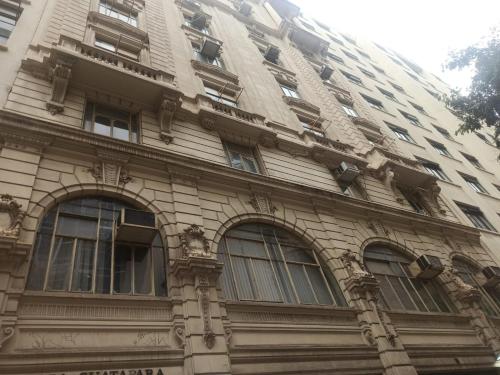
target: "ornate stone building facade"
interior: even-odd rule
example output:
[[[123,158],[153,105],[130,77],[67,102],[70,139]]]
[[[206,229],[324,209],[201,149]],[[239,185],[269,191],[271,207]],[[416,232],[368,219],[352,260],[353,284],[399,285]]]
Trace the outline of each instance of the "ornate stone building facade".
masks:
[[[444,83],[405,58],[372,42],[356,40],[302,15],[299,8],[286,0],[0,0],[0,374],[276,374],[493,374],[500,351],[500,235],[500,174],[494,142],[486,132],[456,137],[457,120],[438,98],[447,88]]]

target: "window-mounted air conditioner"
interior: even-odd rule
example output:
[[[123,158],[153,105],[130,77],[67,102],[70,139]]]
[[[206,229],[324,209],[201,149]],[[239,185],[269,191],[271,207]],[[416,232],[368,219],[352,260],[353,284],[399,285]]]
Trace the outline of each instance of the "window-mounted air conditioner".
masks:
[[[144,211],[125,208],[122,208],[118,219],[116,234],[116,241],[131,242],[145,244],[151,244],[157,233],[155,215],[152,213]]]
[[[201,54],[206,57],[212,59],[216,58],[218,56],[221,45],[218,41],[212,39],[206,38],[204,38],[201,49]]]
[[[191,26],[197,29],[201,30],[205,28],[207,24],[207,15],[201,12],[196,12],[192,17]]]
[[[180,2],[183,3],[181,4],[191,9],[198,10],[202,9],[201,8],[201,4],[199,2],[192,0],[184,0]]]
[[[279,58],[280,50],[278,47],[271,45],[269,45],[264,55],[265,59],[274,63],[278,63],[277,62]]]
[[[252,12],[252,7],[248,2],[244,1],[240,3],[239,8],[239,12],[245,16],[250,16]]]
[[[328,65],[323,65],[320,72],[320,77],[324,80],[329,80],[333,72],[333,68]]]
[[[340,166],[336,169],[336,176],[338,181],[341,182],[348,184],[352,183],[355,179],[359,176],[360,172],[356,165],[346,162],[341,162]]]
[[[483,268],[481,272],[483,277],[479,278],[482,280],[482,285],[486,287],[494,287],[500,283],[500,267],[492,266],[488,266]]]
[[[422,255],[409,265],[410,273],[415,277],[423,279],[432,279],[439,275],[439,274],[443,272],[444,268],[439,258],[435,256],[429,255]]]

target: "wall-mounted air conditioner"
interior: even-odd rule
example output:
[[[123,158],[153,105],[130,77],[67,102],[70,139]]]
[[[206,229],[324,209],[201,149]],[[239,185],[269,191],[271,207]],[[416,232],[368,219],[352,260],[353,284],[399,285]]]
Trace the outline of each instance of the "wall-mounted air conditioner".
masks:
[[[239,8],[239,12],[245,16],[250,16],[252,12],[252,7],[248,2],[244,1],[240,3]]]
[[[199,2],[192,0],[183,0],[181,4],[191,9],[198,10],[202,9],[201,8],[201,4]]]
[[[153,213],[134,209],[122,208],[118,220],[116,234],[116,241],[131,242],[145,244],[151,244],[157,233],[155,216]]]
[[[360,172],[356,165],[346,162],[341,162],[340,166],[336,169],[335,173],[338,181],[343,183],[350,184],[359,176]]]
[[[415,277],[423,279],[433,279],[445,270],[443,265],[438,257],[430,255],[422,255],[409,265],[410,273]]]
[[[320,76],[323,80],[329,80],[333,72],[333,68],[328,65],[323,65],[321,69]]]
[[[221,45],[218,41],[212,39],[206,38],[203,41],[200,53],[208,58],[213,59],[217,57],[218,56]]]
[[[500,267],[492,266],[487,266],[482,269],[481,274],[482,272],[482,277],[480,277],[483,286],[488,287],[494,287],[500,283]]]

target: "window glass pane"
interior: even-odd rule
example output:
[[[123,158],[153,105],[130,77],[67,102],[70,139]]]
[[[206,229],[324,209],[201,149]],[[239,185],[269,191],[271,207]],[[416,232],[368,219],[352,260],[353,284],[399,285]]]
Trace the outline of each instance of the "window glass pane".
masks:
[[[151,292],[151,260],[149,254],[149,249],[145,247],[137,247],[134,251],[134,289],[135,293],[143,294],[147,294]]]
[[[303,266],[294,264],[289,264],[288,267],[290,271],[293,282],[301,303],[306,304],[313,304],[317,303],[312,289],[307,279]]]
[[[42,290],[43,288],[45,274],[48,260],[54,225],[55,217],[56,216],[54,211],[50,211],[44,218],[41,224],[34,248],[34,254],[32,260],[27,286],[28,289],[33,290]]]
[[[307,273],[310,281],[314,289],[316,295],[320,304],[331,304],[333,303],[332,299],[320,270],[318,266],[312,267],[314,266],[306,266]]]
[[[139,134],[138,115],[136,114],[134,115],[132,115],[131,130],[131,134],[130,141],[136,143],[140,142],[139,141]]]
[[[256,163],[254,159],[246,158],[248,157],[243,157],[243,162],[244,170],[254,173],[258,173],[258,171]]]
[[[52,255],[47,283],[47,290],[68,290],[69,284],[74,240],[61,237],[56,237]]]
[[[93,114],[94,104],[90,102],[87,102],[87,103],[84,116],[84,128],[86,131],[90,131],[92,130]]]
[[[240,300],[252,300],[256,299],[256,295],[252,284],[251,279],[250,259],[247,259],[239,257],[230,257],[234,268],[234,274],[237,275],[236,281],[237,283],[238,296]]]
[[[111,135],[111,122],[109,118],[104,117],[100,115],[96,115],[95,119],[94,128],[94,132],[98,134],[109,136]]]
[[[425,283],[424,283],[429,293],[439,308],[440,312],[450,312],[448,305],[445,301],[445,295],[441,293],[438,292],[437,288],[438,288],[432,280],[429,281]]]
[[[111,269],[112,247],[112,243],[109,241],[99,241],[98,245],[96,273],[95,290],[96,293],[110,293],[111,281]]]
[[[229,151],[231,164],[234,168],[243,169],[243,165],[241,160],[241,156],[237,153],[233,152],[230,152]]]
[[[219,247],[218,259],[224,264],[224,271],[219,279],[221,283],[226,299],[233,300],[238,300],[238,297],[236,289],[234,275],[233,273],[229,255],[225,247],[225,242],[222,238]]]
[[[127,141],[129,141],[129,126],[128,122],[126,122],[117,120],[113,122],[113,137],[119,139]]]
[[[161,245],[161,241],[158,234],[158,245],[154,244],[153,249],[153,261],[155,281],[155,294],[158,296],[166,296],[167,294],[166,276],[165,261],[165,251]]]
[[[116,52],[116,48],[113,44],[106,42],[102,40],[96,39],[95,42],[95,46],[105,49],[112,52]]]
[[[255,257],[262,257],[267,258],[267,255],[264,246],[263,242],[251,241],[240,239],[231,238],[227,237],[227,244],[229,248],[230,253],[234,255],[239,255]]]
[[[74,263],[72,285],[71,287],[72,291],[80,291],[84,292],[91,291],[92,287],[92,280],[94,259],[95,247],[96,242],[89,240],[77,240],[76,250]]]
[[[275,278],[271,264],[267,260],[263,260],[253,259],[252,262],[257,276],[256,280],[259,293],[261,300],[275,302],[282,301],[281,294]]]
[[[79,199],[71,201],[61,203],[59,206],[59,211],[62,213],[69,213],[74,215],[91,217],[92,218],[98,218],[99,214],[99,201],[96,199],[90,199],[87,198],[83,199]]]
[[[291,261],[316,264],[316,262],[309,252],[302,248],[290,246],[282,245],[282,250],[284,254],[287,261]]]
[[[375,275],[375,276],[379,282],[381,287],[381,292],[384,298],[384,300],[390,309],[401,309],[403,308],[397,296],[386,277],[382,275]]]
[[[398,296],[404,307],[404,309],[409,310],[416,310],[415,306],[409,297],[408,293],[406,291],[400,281],[398,277],[391,276],[387,276],[387,278]]]
[[[97,220],[91,220],[60,215],[59,217],[57,229],[57,234],[70,237],[77,237],[84,238],[95,239],[97,234]]]
[[[438,312],[439,310],[433,299],[431,297],[427,291],[422,281],[423,280],[412,278],[410,280],[414,286],[426,306],[428,311],[433,312]]]
[[[114,257],[115,266],[114,273],[114,291],[117,293],[131,293],[132,275],[132,251],[130,247],[125,245],[119,244],[121,245],[116,245]]]
[[[278,279],[281,287],[282,292],[287,303],[298,303],[294,293],[292,285],[285,266],[284,262],[280,262],[272,261],[273,267]]]

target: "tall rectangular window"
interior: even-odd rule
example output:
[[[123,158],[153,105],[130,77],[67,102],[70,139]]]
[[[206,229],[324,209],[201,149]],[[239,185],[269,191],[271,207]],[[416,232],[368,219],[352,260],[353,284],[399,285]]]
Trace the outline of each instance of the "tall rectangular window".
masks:
[[[22,10],[20,3],[15,5],[13,3],[12,5],[4,2],[0,2],[0,43],[5,43],[9,38],[11,34],[14,29],[18,19]]]
[[[471,155],[461,152],[465,159],[466,159],[475,167],[479,169],[484,169],[482,165],[481,164],[478,159]]]
[[[351,82],[355,84],[363,86],[363,84],[362,80],[358,77],[354,75],[347,72],[341,71],[342,74]]]
[[[342,105],[342,107],[345,113],[350,117],[359,117],[357,112],[356,112],[352,106],[344,105]]]
[[[137,143],[139,142],[139,134],[138,115],[136,114],[95,103],[91,102],[87,102],[84,119],[84,129],[88,131],[126,141]]]
[[[261,173],[261,171],[253,148],[242,146],[227,142],[223,142],[224,149],[226,153],[229,162],[232,167],[249,172],[254,173]]]
[[[400,110],[399,112],[412,124],[419,127],[423,127],[418,118],[410,114]]]
[[[414,140],[410,135],[407,130],[391,125],[389,125],[389,126],[394,133],[398,139],[415,144],[416,143]]]
[[[383,103],[378,100],[365,95],[362,95],[362,96],[366,101],[370,107],[380,110],[384,111],[385,109],[383,105]]]
[[[453,138],[449,132],[445,129],[436,125],[432,124],[435,129],[444,137],[450,140],[453,140]]]
[[[419,158],[417,158],[421,163],[424,168],[428,173],[433,175],[439,179],[447,181],[449,181],[449,179],[447,176],[438,164]]]
[[[223,89],[218,90],[208,86],[205,86],[205,93],[213,100],[224,104],[233,107],[238,107],[238,102],[237,102],[235,97],[231,95],[224,92],[223,93]]]
[[[201,62],[219,67],[223,69],[225,69],[225,67],[224,63],[221,58],[217,56],[213,58],[207,56],[201,53],[201,47],[198,45],[193,44],[193,55],[194,59]]]
[[[451,154],[443,144],[429,140],[428,141],[439,154],[443,156],[451,157]]]
[[[457,205],[463,212],[473,224],[477,228],[489,230],[496,231],[496,230],[492,225],[487,219],[479,208],[474,206],[469,205],[454,201]]]
[[[376,88],[388,99],[393,101],[397,101],[396,97],[395,96],[392,92],[386,90],[379,87]]]
[[[127,37],[122,35],[116,40],[109,39],[100,35],[96,35],[94,43],[95,46],[106,50],[123,56],[135,60],[139,60],[140,54],[141,49]]]
[[[118,19],[131,25],[137,28],[137,14],[131,9],[120,8],[115,5],[117,5],[114,1],[108,0],[100,0],[99,7],[99,13],[106,15],[113,18]]]
[[[487,193],[486,189],[483,187],[476,177],[475,177],[458,172],[461,176],[469,186],[470,187],[476,192],[481,193]]]
[[[300,97],[298,93],[295,88],[281,84],[280,86],[284,95],[288,97],[296,98],[299,99]]]

